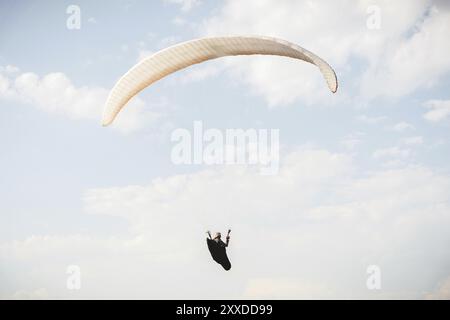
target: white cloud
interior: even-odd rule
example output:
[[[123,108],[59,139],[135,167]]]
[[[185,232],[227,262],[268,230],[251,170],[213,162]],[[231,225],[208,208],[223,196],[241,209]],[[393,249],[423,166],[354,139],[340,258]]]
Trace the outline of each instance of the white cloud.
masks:
[[[182,18],[177,16],[178,17],[176,17],[172,19],[172,23],[177,26],[184,26],[187,22],[186,20]]]
[[[409,157],[410,153],[410,150],[406,149],[401,149],[397,147],[390,147],[388,148],[379,149],[375,151],[374,150],[373,157],[376,159],[391,157],[398,158],[405,158]]]
[[[41,110],[46,112],[63,116],[67,118],[76,120],[85,119],[96,121],[100,124],[102,110],[108,94],[108,90],[100,87],[91,87],[85,86],[77,87],[72,82],[65,74],[60,72],[54,73],[50,73],[41,77],[34,73],[29,72],[23,73],[18,73],[18,70],[10,66],[0,70],[0,99],[4,99],[31,105]],[[151,106],[146,105],[142,99],[138,98],[134,98],[130,103],[129,108],[124,109],[117,121],[112,127],[126,133],[140,129],[146,125],[154,123],[163,116],[161,104],[166,104],[165,100],[155,103]]]
[[[419,145],[423,144],[424,140],[425,139],[421,136],[412,136],[414,137],[410,137],[402,139],[402,142],[407,145],[413,146],[415,145]]]
[[[21,290],[14,293],[12,297],[13,299],[22,300],[38,300],[47,299],[49,298],[47,290],[44,288],[40,288],[33,290],[29,291]]]
[[[323,1],[316,3],[305,1],[246,1],[232,0],[225,3],[222,8],[202,24],[202,33],[208,35],[235,34],[259,34],[280,37],[299,44],[323,57],[334,67],[342,84],[338,96],[344,97],[354,87],[366,100],[380,96],[404,96],[418,89],[426,88],[438,82],[440,78],[450,70],[450,62],[446,54],[449,50],[447,37],[450,32],[449,18],[450,12],[447,6],[436,4],[430,9],[431,1],[427,0],[414,1],[398,1],[394,3],[387,1]],[[337,97],[330,98],[321,76],[313,67],[286,59],[265,57],[247,59],[243,58],[230,61],[227,65],[236,79],[248,85],[252,92],[264,97],[271,106],[289,104],[298,100],[308,103],[328,104],[336,101]],[[370,16],[366,9],[374,5],[381,9],[381,29],[371,30],[367,28],[366,21]],[[352,70],[351,64],[357,60],[362,70]],[[354,78],[354,72],[358,72],[355,81],[348,81],[350,77]],[[345,19],[335,12],[345,12]]]
[[[199,0],[165,0],[166,2],[175,4],[180,5],[181,9],[183,12],[187,12],[191,10],[193,8],[201,4],[201,1]]]
[[[311,280],[305,279],[282,277],[275,277],[271,278],[253,278],[249,280],[246,286],[243,299],[288,299],[295,297],[298,299],[307,299],[313,296],[319,296],[325,299],[328,298],[332,298],[335,294],[326,283],[311,282]]]
[[[340,144],[344,146],[346,148],[350,150],[352,150],[356,148],[362,141],[362,136],[364,136],[364,134],[360,132],[356,132],[346,136],[345,138],[340,141]]]
[[[440,282],[438,286],[435,291],[425,294],[425,299],[431,299],[435,300],[437,299],[446,300],[450,300],[450,276]]]
[[[386,120],[387,118],[386,116],[382,116],[372,117],[365,115],[359,115],[361,116],[357,116],[356,119],[361,122],[368,124],[377,124]]]
[[[408,130],[412,130],[416,128],[411,124],[406,122],[400,122],[396,124],[392,127],[392,130],[399,132],[407,131]]]
[[[369,172],[358,178],[356,174],[359,170],[350,156],[314,149],[300,149],[284,156],[278,176],[261,176],[258,171],[247,167],[233,166],[204,170],[194,173],[154,179],[151,184],[87,190],[84,199],[86,213],[118,216],[129,221],[130,233],[128,237],[54,236],[39,236],[0,245],[0,257],[4,262],[3,274],[7,276],[18,263],[33,275],[26,278],[30,286],[39,279],[52,297],[66,297],[71,293],[57,288],[66,280],[54,276],[74,262],[82,268],[83,297],[92,298],[112,297],[163,298],[373,298],[384,296],[418,298],[435,287],[428,279],[450,265],[448,250],[450,218],[450,177],[439,175],[426,167],[408,166],[400,169]],[[225,231],[229,226],[233,229],[229,253],[233,268],[226,274],[210,258],[204,242],[204,233],[207,229]],[[366,267],[378,263],[382,269],[383,289],[379,295],[366,289]],[[199,277],[213,279],[215,281],[199,281]]]
[[[450,267],[448,251],[450,219],[450,177],[442,170],[408,164],[415,147],[424,143],[423,136],[412,136],[414,125],[401,121],[388,129],[404,133],[399,139],[400,145],[373,151],[372,158],[382,160],[384,167],[368,170],[360,166],[350,154],[303,148],[285,155],[277,176],[260,176],[258,170],[243,166],[210,167],[191,173],[155,178],[149,184],[94,188],[87,190],[82,199],[85,213],[126,220],[129,231],[116,236],[82,234],[62,235],[34,235],[21,240],[0,243],[0,259],[2,263],[0,297],[26,298],[71,297],[71,293],[65,289],[65,266],[75,263],[81,265],[83,277],[82,297],[89,298],[376,298],[447,298],[449,288],[448,277],[436,283]],[[318,3],[309,1],[246,1],[230,0],[204,22],[202,34],[260,34],[276,36],[295,42],[317,53],[331,63],[338,73],[342,90],[335,96],[330,95],[319,72],[311,66],[282,58],[263,57],[231,58],[191,68],[174,79],[181,82],[201,81],[224,72],[274,106],[300,101],[313,104],[327,104],[358,91],[367,99],[383,96],[397,97],[435,85],[450,67],[444,55],[448,52],[449,14],[443,9],[435,8],[426,13],[431,1],[322,1]],[[51,73],[43,76],[22,72],[13,66],[0,67],[0,99],[25,103],[61,117],[99,121],[108,90],[100,87],[78,86],[62,73]],[[233,268],[227,274],[210,260],[203,238],[205,229],[225,231],[230,226],[233,230],[229,252]],[[118,118],[117,128],[125,131],[134,130],[160,119],[165,100],[148,107],[139,97]],[[449,118],[448,100],[430,100],[425,103],[425,119],[434,123]],[[382,292],[366,291],[366,266],[377,263],[382,269]],[[178,37],[168,37],[151,45],[144,41],[138,46],[140,58],[179,41]],[[370,4],[381,7],[381,30],[366,29],[367,8]],[[362,143],[362,134],[353,132],[338,142],[350,152]],[[355,119],[365,124],[387,126],[387,116],[359,115]],[[186,13],[198,1],[176,1]],[[173,23],[188,26],[183,12]],[[335,13],[345,11],[347,18]]]
[[[401,35],[386,47],[385,51],[381,53],[380,58],[373,62],[365,76],[363,86],[363,93],[370,97],[381,95],[401,97],[420,89],[435,85],[450,69],[450,62],[446,54],[450,49],[449,43],[445,40],[450,32],[450,26],[447,22],[450,18],[450,12],[446,6],[434,6],[429,9],[424,5],[421,9],[419,18],[411,23],[405,31],[407,32]],[[411,5],[403,4],[406,11]],[[395,15],[403,9],[399,8]],[[383,13],[383,19],[387,16]]]
[[[450,117],[450,100],[429,100],[423,105],[427,108],[431,110],[424,114],[424,118],[429,121],[432,122],[438,122],[444,120],[449,117]]]
[[[99,214],[109,214],[136,219],[145,211],[145,216],[155,223],[164,215],[170,215],[171,210],[178,210],[177,207],[166,206],[165,201],[170,199],[175,195],[181,199],[189,199],[189,206],[183,208],[199,223],[203,221],[207,224],[208,217],[202,216],[204,212],[214,212],[223,214],[224,218],[233,214],[232,207],[238,203],[245,206],[251,205],[259,208],[259,203],[246,203],[245,197],[249,195],[241,191],[252,189],[261,196],[264,206],[260,214],[271,219],[269,213],[275,210],[291,211],[290,207],[298,207],[316,188],[320,188],[320,181],[327,180],[330,186],[340,173],[351,171],[351,158],[345,155],[333,154],[323,150],[306,150],[291,154],[284,159],[286,166],[272,179],[258,176],[257,169],[253,171],[240,166],[228,166],[221,170],[207,170],[193,175],[180,175],[169,178],[164,181],[157,180],[148,186],[130,186],[125,188],[97,189],[90,190],[85,199],[88,211]],[[309,190],[303,190],[304,197],[298,197],[290,199],[280,209],[280,203],[271,201],[275,198],[285,198],[284,192],[289,192],[295,186],[299,187],[303,184],[308,184]],[[216,203],[220,203],[224,193],[233,198],[233,202],[217,207]],[[228,190],[238,175],[240,181],[241,189]],[[217,186],[216,188],[206,188],[205,181]],[[290,201],[300,201],[294,206]],[[139,224],[142,228],[146,228],[145,224]],[[250,212],[256,210],[248,208]],[[259,186],[255,189],[254,183]],[[191,188],[196,186],[200,188]]]
[[[181,41],[180,40],[177,36],[170,36],[164,37],[158,40],[156,44],[154,42],[153,44],[155,35],[153,34],[149,34],[149,37],[152,41],[151,45],[145,41],[140,41],[138,44],[138,54],[136,62],[139,62],[144,59],[147,58],[158,51],[165,48],[173,45]]]
[[[8,65],[4,67],[2,66],[0,66],[0,74],[4,73],[9,74],[14,74],[20,71],[21,70],[17,67],[12,65]]]
[[[87,235],[77,234],[71,235],[33,235],[28,237],[22,241],[14,241],[6,245],[0,245],[1,253],[6,254],[18,260],[27,260],[35,258],[43,258],[51,256],[57,251],[70,250],[70,254],[75,256],[82,255],[95,256],[101,250],[108,252],[122,251],[125,249],[130,252],[137,249],[144,242],[142,237],[137,236],[128,238],[110,237],[99,238]]]
[[[179,42],[180,42],[180,38],[177,36],[175,36],[171,35],[173,36],[168,36],[163,38],[159,40],[156,46],[157,48],[162,49],[173,45]]]

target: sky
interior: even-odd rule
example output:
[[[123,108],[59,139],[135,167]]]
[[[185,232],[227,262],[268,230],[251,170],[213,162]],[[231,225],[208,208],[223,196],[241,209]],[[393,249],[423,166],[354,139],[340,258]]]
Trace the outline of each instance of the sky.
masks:
[[[183,0],[121,1],[0,1],[0,299],[440,299],[450,299],[450,97],[449,93],[450,77],[450,6],[447,1],[355,1]],[[334,68],[340,85],[336,94],[331,94],[316,67],[297,60],[271,56],[228,57],[205,62],[172,74],[144,90],[121,112],[112,126],[101,127],[102,110],[109,92],[118,79],[137,62],[170,45],[201,37],[225,35],[261,35],[285,39],[316,53]],[[205,128],[279,130],[280,162],[278,173],[263,176],[253,164],[175,164],[170,157],[174,146],[171,135],[179,127],[193,132],[194,121],[201,121]],[[211,259],[205,243],[206,230],[225,232],[232,229],[228,253],[233,267],[227,273]],[[78,9],[79,25],[73,28],[73,8]],[[369,286],[376,275],[378,286]]]

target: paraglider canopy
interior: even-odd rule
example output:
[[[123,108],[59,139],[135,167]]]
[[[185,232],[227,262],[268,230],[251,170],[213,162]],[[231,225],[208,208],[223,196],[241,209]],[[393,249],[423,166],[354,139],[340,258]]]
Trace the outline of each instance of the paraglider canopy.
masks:
[[[112,123],[117,115],[132,97],[151,84],[168,75],[189,66],[219,57],[241,55],[253,55],[258,54],[283,56],[305,61],[318,67],[331,91],[336,92],[338,85],[335,73],[328,63],[313,53],[297,45],[281,39],[261,36],[224,36],[195,39],[175,45],[159,51],[138,63],[119,79],[109,94],[104,110],[102,124],[106,126]]]

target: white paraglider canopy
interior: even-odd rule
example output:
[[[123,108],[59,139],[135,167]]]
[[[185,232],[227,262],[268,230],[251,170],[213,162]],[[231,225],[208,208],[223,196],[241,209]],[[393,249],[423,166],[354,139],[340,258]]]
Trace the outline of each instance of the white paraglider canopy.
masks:
[[[197,39],[178,44],[159,51],[138,63],[119,79],[109,94],[104,110],[102,124],[106,126],[112,123],[120,111],[132,97],[151,84],[168,75],[189,66],[209,60],[225,56],[244,55],[252,55],[256,54],[284,56],[305,61],[318,67],[325,79],[330,90],[336,92],[338,85],[336,76],[334,71],[327,62],[311,52],[287,41],[270,37],[254,36],[223,36]]]

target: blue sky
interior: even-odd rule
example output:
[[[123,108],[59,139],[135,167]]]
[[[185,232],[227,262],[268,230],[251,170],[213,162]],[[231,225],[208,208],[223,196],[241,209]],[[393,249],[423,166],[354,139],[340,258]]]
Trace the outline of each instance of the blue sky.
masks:
[[[448,40],[450,8],[444,1],[330,1],[225,1],[171,0],[163,1],[0,2],[0,195],[0,298],[414,298],[449,298],[450,282],[448,249],[450,218],[449,126],[450,116]],[[101,127],[101,112],[108,92],[121,75],[143,58],[167,46],[200,36],[254,34],[284,38],[316,53],[332,65],[339,79],[339,91],[332,96],[314,66],[281,57],[233,57],[206,62],[171,75],[143,91],[120,113],[117,126]],[[250,166],[175,165],[171,161],[171,132],[178,127],[192,130],[194,120],[201,120],[206,128],[280,129],[281,163],[279,175],[261,178]],[[230,226],[234,232],[229,250],[233,268],[225,274],[210,261],[203,240],[206,229],[225,231]],[[379,264],[382,274],[382,289],[373,291],[366,288],[366,266]],[[66,289],[66,266],[75,264],[81,268],[82,286],[79,291]],[[68,30],[66,7],[75,4],[81,9],[81,29]],[[368,26],[376,9],[380,23],[375,29]],[[265,256],[272,256],[271,262],[262,266]]]

